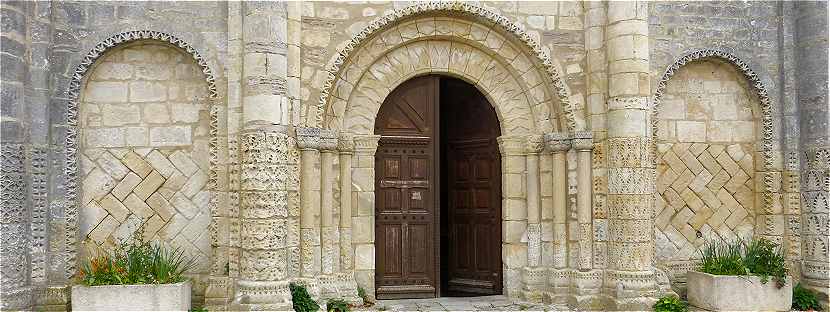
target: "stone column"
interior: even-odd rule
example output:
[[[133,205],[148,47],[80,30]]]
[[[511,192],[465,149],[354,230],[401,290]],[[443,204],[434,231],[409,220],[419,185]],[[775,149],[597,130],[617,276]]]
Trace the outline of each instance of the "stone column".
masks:
[[[539,154],[544,148],[544,139],[542,135],[532,135],[527,138],[526,147],[526,168],[527,204],[527,228],[525,233],[525,237],[527,244],[527,267],[523,269],[524,291],[524,295],[525,299],[538,302],[543,300],[542,295],[544,290],[546,269],[541,266],[541,201],[539,159]]]
[[[301,254],[300,258],[302,277],[311,278],[321,271],[321,263],[320,234],[316,225],[316,217],[320,210],[319,181],[319,173],[315,165],[318,163],[320,146],[319,129],[313,128],[296,128],[297,145],[300,150],[301,159],[300,178],[300,191],[301,211],[300,215],[301,241]]]
[[[243,3],[241,7],[242,43],[241,128],[239,142],[241,163],[239,184],[240,216],[239,228],[231,230],[239,230],[239,277],[235,303],[244,305],[241,309],[291,309],[291,298],[287,282],[288,272],[297,270],[289,244],[291,234],[287,201],[289,191],[299,188],[299,177],[296,168],[299,158],[294,148],[295,140],[289,135],[290,129],[284,126],[281,107],[285,94],[280,87],[286,79],[285,20],[285,3],[273,2],[264,4]]]
[[[592,198],[591,155],[593,144],[591,132],[574,132],[572,144],[577,153],[577,218],[579,230],[579,254],[578,269],[582,271],[593,269],[592,263],[593,247],[592,249],[593,238],[591,202]]]
[[[830,248],[830,220],[830,203],[830,186],[828,182],[830,178],[830,132],[827,90],[828,78],[828,3],[823,1],[795,2],[796,24],[796,61],[798,106],[800,117],[801,182],[800,180],[801,204],[802,266],[803,284],[819,292],[825,303],[830,293],[830,264],[828,260]],[[798,191],[790,187],[790,193]],[[787,183],[793,185],[798,183]]]
[[[567,303],[567,295],[570,285],[568,266],[567,233],[567,201],[568,189],[567,152],[571,146],[571,139],[567,133],[547,133],[545,137],[546,147],[548,151],[552,153],[553,160],[552,169],[553,207],[553,249],[552,253],[553,259],[553,266],[549,272],[548,282],[550,286],[550,300],[555,303]]]
[[[340,260],[340,268],[342,272],[350,272],[354,269],[353,264],[352,234],[351,230],[352,226],[352,158],[354,151],[354,142],[352,136],[348,134],[341,134],[338,141],[340,178]]]
[[[654,249],[653,234],[655,169],[653,168],[649,108],[650,85],[648,31],[648,4],[644,2],[625,1],[619,2],[608,2],[607,18],[608,22],[605,39],[607,51],[609,79],[608,109],[607,120],[609,155],[608,173],[609,183],[608,205],[609,215],[608,259],[605,284],[605,292],[615,299],[616,309],[645,309],[650,307],[649,299],[643,297],[655,289],[653,266]]]
[[[504,273],[503,280],[503,293],[509,297],[517,297],[522,296],[522,282],[529,279],[523,277],[524,269],[527,264],[527,214],[526,169],[526,152],[527,136],[501,136],[497,139],[501,155],[502,171],[502,220],[502,245]]]
[[[354,158],[352,164],[352,177],[353,193],[356,197],[357,210],[352,219],[353,232],[352,241],[354,248],[354,275],[358,285],[364,288],[370,296],[374,296],[375,242],[374,226],[375,200],[374,188],[375,184],[374,172],[375,162],[375,155],[378,145],[379,135],[354,135]]]
[[[328,275],[339,271],[339,249],[338,238],[339,232],[334,222],[334,195],[333,191],[334,175],[333,161],[335,156],[337,144],[336,138],[328,130],[321,134],[321,147],[320,156],[321,160],[320,185],[320,202],[321,230],[322,258],[322,273]]]

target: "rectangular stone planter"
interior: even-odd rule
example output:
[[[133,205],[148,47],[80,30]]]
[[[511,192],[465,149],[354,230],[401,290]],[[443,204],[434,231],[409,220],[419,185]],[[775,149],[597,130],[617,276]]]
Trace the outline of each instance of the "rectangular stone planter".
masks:
[[[687,278],[688,300],[691,305],[702,309],[718,311],[789,311],[792,303],[792,283],[791,278],[787,277],[785,286],[779,289],[772,278],[766,283],[761,283],[760,277],[754,276],[715,275],[694,271],[688,271]]]
[[[169,284],[123,285],[91,286],[76,285],[72,287],[71,296],[72,311],[123,311],[127,310],[134,311],[189,311],[191,307],[191,285],[188,281],[183,283]]]

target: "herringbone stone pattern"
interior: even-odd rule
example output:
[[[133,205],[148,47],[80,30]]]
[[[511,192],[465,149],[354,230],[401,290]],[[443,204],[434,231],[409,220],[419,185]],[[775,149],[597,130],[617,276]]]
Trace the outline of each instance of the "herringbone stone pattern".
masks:
[[[657,189],[659,193],[655,229],[658,259],[666,261],[681,261],[699,258],[698,250],[706,240],[729,240],[750,235],[753,229],[754,205],[753,155],[748,144],[667,143],[658,145],[658,166]]]
[[[209,193],[206,187],[208,177],[205,168],[198,165],[191,156],[191,152],[183,149],[147,149],[88,149],[82,156],[82,169],[85,176],[82,182],[81,234],[87,246],[99,246],[108,249],[131,238],[137,230],[142,230],[144,239],[162,241],[184,249],[190,255],[200,259],[195,272],[207,271],[210,252],[208,226],[210,222]]]

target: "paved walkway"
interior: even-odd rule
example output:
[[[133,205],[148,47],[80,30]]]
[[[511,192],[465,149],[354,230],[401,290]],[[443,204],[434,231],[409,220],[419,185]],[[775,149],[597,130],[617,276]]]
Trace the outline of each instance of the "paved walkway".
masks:
[[[523,302],[518,300],[510,299],[502,295],[495,296],[467,297],[447,297],[424,299],[379,300],[375,305],[367,309],[371,311],[566,311],[568,307],[545,304]]]

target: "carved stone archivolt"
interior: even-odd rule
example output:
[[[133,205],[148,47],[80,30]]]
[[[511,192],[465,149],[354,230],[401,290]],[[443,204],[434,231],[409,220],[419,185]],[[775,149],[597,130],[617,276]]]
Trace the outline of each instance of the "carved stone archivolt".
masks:
[[[532,70],[524,74],[523,80],[530,88],[524,92],[530,96],[538,98],[538,102],[532,101],[534,109],[552,110],[550,101],[557,102],[565,121],[563,127],[573,132],[577,127],[577,117],[576,110],[570,101],[568,88],[558,68],[538,43],[518,25],[498,13],[473,4],[462,2],[421,2],[402,9],[393,11],[375,20],[361,32],[355,35],[335,57],[327,70],[327,74],[314,118],[309,124],[329,126],[325,121],[327,110],[344,108],[351,100],[350,93],[360,89],[356,79],[371,66],[360,65],[356,67],[355,63],[366,64],[374,62],[373,58],[378,57],[377,45],[392,57],[391,62],[403,62],[404,65],[415,64],[415,71],[420,70],[418,63],[425,62],[436,70],[441,69],[458,74],[464,74],[462,70],[456,69],[452,63],[452,58],[461,58],[466,62],[466,54],[470,52],[468,47],[453,52],[445,41],[446,51],[441,52],[442,44],[435,44],[435,53],[427,53],[413,61],[406,61],[410,53],[391,53],[397,46],[409,44],[414,39],[423,39],[439,35],[449,35],[453,40],[464,39],[471,43],[485,47],[484,51],[495,50],[511,59],[519,54],[521,63],[518,73],[534,67],[540,70]],[[508,35],[497,40],[484,36],[476,37],[476,27],[462,26],[464,29],[446,34],[437,33],[436,27],[427,25],[415,27],[413,23],[401,23],[403,19],[444,12],[465,15],[492,22],[484,28],[494,28]],[[376,41],[384,32],[394,27],[402,28],[399,37],[387,46],[382,46],[387,39]],[[550,122],[543,117],[544,111],[533,111],[538,120],[531,118],[523,122]],[[470,59],[482,58],[486,60],[486,53],[469,54]],[[540,80],[549,81],[550,88],[537,86]],[[471,81],[478,81],[476,75],[461,75],[471,77]],[[508,48],[499,50],[502,43]],[[542,104],[546,106],[537,108],[535,104]],[[483,68],[488,64],[484,62],[479,67]],[[431,55],[438,59],[429,61]],[[500,72],[488,70],[490,74]],[[497,32],[490,32],[491,38]],[[500,94],[489,92],[491,96]],[[466,25],[476,24],[467,21]],[[412,29],[403,29],[408,25]],[[541,131],[550,131],[543,127]]]

